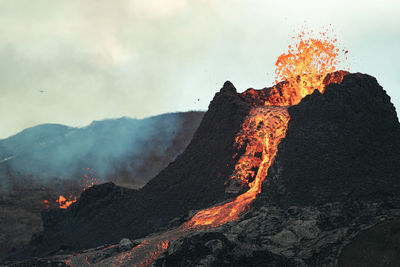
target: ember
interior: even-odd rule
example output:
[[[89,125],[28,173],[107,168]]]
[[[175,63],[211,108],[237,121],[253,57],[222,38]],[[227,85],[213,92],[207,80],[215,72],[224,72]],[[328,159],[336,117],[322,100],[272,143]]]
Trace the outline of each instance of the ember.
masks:
[[[81,190],[84,191],[96,184],[97,184],[97,179],[94,172],[90,168],[86,168],[87,173],[83,175],[83,177],[81,181]],[[63,195],[59,195],[57,200],[55,202],[57,203],[57,207],[61,208],[62,209],[67,209],[69,206],[77,201],[77,194],[79,193],[70,193],[67,198]],[[50,201],[48,200],[44,200],[43,202],[44,206],[46,209],[50,208]]]
[[[61,195],[60,195],[58,199],[57,201],[56,199],[57,204],[58,202],[59,208],[64,209],[68,208],[72,203],[76,202],[77,198],[71,195],[68,198],[68,199]]]

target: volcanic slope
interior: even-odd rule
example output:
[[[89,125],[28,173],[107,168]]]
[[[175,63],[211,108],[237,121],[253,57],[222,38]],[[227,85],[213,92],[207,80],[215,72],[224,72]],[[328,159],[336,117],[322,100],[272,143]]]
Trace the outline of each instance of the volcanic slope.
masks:
[[[327,85],[324,95],[317,91],[303,99],[299,104],[288,109],[290,119],[286,136],[279,146],[275,160],[263,184],[261,193],[257,196],[250,211],[238,220],[217,228],[191,234],[170,243],[169,247],[155,262],[155,266],[335,266],[354,266],[355,261],[360,266],[398,266],[398,256],[400,252],[399,224],[400,210],[400,126],[395,109],[389,97],[373,76],[358,73],[345,76],[340,84]],[[369,233],[379,233],[383,233],[379,241],[367,237]],[[257,95],[263,92],[255,91]]]

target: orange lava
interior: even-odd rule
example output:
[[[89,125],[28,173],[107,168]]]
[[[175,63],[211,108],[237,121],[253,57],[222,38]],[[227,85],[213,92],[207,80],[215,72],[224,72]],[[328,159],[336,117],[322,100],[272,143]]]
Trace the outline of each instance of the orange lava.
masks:
[[[272,94],[276,97],[271,97],[265,103],[265,105],[295,105],[299,103],[301,99],[310,94],[316,89],[323,93],[328,83],[325,78],[328,74],[336,71],[339,64],[347,59],[347,51],[338,48],[337,39],[329,36],[327,31],[319,33],[319,37],[308,37],[313,34],[311,31],[307,32],[303,30],[300,34],[293,38],[297,43],[288,46],[288,52],[279,56],[275,64],[276,68],[275,72],[276,76],[275,80],[277,84],[272,90],[278,90],[280,94]],[[340,82],[341,80],[329,82]],[[279,81],[285,81],[280,84]]]
[[[225,204],[200,211],[189,221],[185,224],[185,228],[190,228],[215,227],[237,219],[239,218],[241,214],[250,208],[250,204],[261,190],[261,186],[267,175],[267,172],[274,159],[279,144],[281,140],[286,134],[287,125],[290,119],[286,107],[257,107],[252,109],[243,124],[242,129],[236,138],[236,142],[242,146],[246,146],[246,150],[236,165],[233,177],[247,181],[243,178],[250,176],[255,176],[255,180],[249,183],[250,189],[246,192],[240,195],[233,201]]]
[[[95,173],[90,168],[86,168],[87,174],[84,174],[82,179],[81,181],[81,185],[82,191],[84,191],[96,184],[97,184],[97,177],[95,177]],[[57,200],[56,201],[58,208],[63,209],[67,209],[69,206],[77,201],[77,195],[71,194],[67,197],[63,195],[59,195]],[[50,201],[48,200],[44,200],[43,202],[46,209],[50,207]]]
[[[76,197],[73,197],[72,195],[68,197],[68,199],[66,198],[62,195],[60,195],[58,199],[57,201],[56,199],[57,204],[58,202],[59,208],[64,209],[68,208],[71,204],[77,201]]]

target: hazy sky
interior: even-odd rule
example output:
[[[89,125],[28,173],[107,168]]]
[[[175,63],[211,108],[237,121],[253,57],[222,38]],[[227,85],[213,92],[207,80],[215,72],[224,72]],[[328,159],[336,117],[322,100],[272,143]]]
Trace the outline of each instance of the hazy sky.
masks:
[[[274,64],[277,57],[286,50],[291,38],[303,24],[315,30],[331,24],[340,42],[349,52],[350,71],[367,73],[375,76],[391,97],[394,104],[400,110],[400,2],[396,0],[331,1],[319,0],[310,1],[256,0],[94,0],[0,0],[0,138],[4,138],[28,127],[43,123],[60,123],[75,126],[83,126],[94,120],[126,116],[139,118],[166,112],[193,110],[205,110],[213,96],[226,80],[231,80],[240,92],[250,87],[260,88],[272,85],[274,80]]]

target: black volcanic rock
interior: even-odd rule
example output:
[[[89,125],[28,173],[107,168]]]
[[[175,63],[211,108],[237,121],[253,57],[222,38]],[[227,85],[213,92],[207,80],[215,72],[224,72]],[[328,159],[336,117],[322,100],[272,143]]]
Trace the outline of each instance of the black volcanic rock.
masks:
[[[400,203],[397,203],[397,209],[390,208],[384,205],[375,203],[328,203],[319,207],[304,207],[294,206],[284,209],[266,204],[253,209],[242,218],[221,227],[196,233],[171,242],[167,250],[155,261],[154,266],[166,267],[171,266],[282,266],[288,267],[301,266],[337,266],[338,258],[344,246],[353,241],[361,231],[385,221],[390,221],[400,217]],[[349,248],[342,260],[346,266],[355,266],[346,263],[354,263],[350,254],[354,247],[361,251],[357,254],[366,255],[362,252],[366,245],[375,261],[382,262],[384,256],[393,251],[399,251],[395,245],[400,244],[399,236],[393,236],[390,240],[393,244],[375,244],[375,247],[386,248],[383,252],[375,253],[371,248],[372,240],[361,242],[357,241],[356,245]],[[398,220],[391,224],[395,224],[398,229]],[[392,259],[397,257],[391,256],[392,266],[394,267]],[[332,224],[326,223],[327,218]],[[389,238],[385,237],[379,240],[384,240]]]
[[[233,196],[225,192],[225,183],[232,173],[237,158],[231,158],[235,152],[234,138],[250,109],[249,105],[245,103],[239,98],[235,88],[230,82],[226,82],[220,92],[216,94],[191,142],[183,153],[173,162],[140,190],[124,189],[111,183],[95,186],[83,192],[78,201],[66,210],[51,210],[43,212],[44,231],[34,237],[28,246],[10,257],[17,258],[48,255],[59,250],[68,251],[75,251],[80,249],[94,247],[107,243],[116,243],[123,238],[136,238],[144,236],[158,229],[167,225],[170,220],[189,211],[204,208]]]
[[[358,73],[345,76],[341,84],[330,84],[323,95],[317,91],[302,100],[300,104],[289,108],[290,120],[286,137],[281,141],[275,160],[263,185],[262,191],[257,197],[251,210],[240,219],[215,229],[207,230],[173,241],[165,252],[155,261],[156,266],[244,266],[259,266],[270,262],[277,266],[337,266],[340,254],[340,266],[355,266],[352,252],[361,260],[363,266],[372,266],[372,262],[385,263],[389,266],[397,266],[395,253],[400,243],[398,235],[400,212],[400,125],[394,108],[389,98],[373,77]],[[378,240],[387,243],[373,244],[375,238],[367,234],[379,232],[386,235]],[[219,244],[218,250],[212,250],[207,246],[211,235],[214,244]],[[376,225],[378,230],[361,232]],[[368,251],[370,258],[364,259],[364,251]],[[391,223],[379,225],[386,221]]]
[[[355,200],[378,201],[393,197],[398,197],[400,193],[400,126],[394,107],[386,93],[373,77],[358,73],[345,76],[341,84],[331,84],[327,86],[325,93],[321,94],[317,91],[306,97],[297,105],[289,108],[290,120],[286,136],[279,146],[275,162],[271,168],[258,199],[267,198],[271,201],[283,206],[298,205],[313,205],[336,201],[351,201]]]
[[[400,261],[400,220],[393,220],[382,223],[363,231],[358,234],[351,243],[345,246],[342,251],[339,258],[339,266],[343,267],[362,266],[370,267],[379,266],[398,266]]]
[[[168,248],[169,257],[162,257],[154,262],[154,266],[227,266],[255,266],[278,267],[296,266],[294,262],[280,255],[272,253],[268,251],[251,251],[250,253],[246,253],[235,242],[231,242],[225,235],[219,232],[209,231],[192,234],[173,243],[173,245]]]

